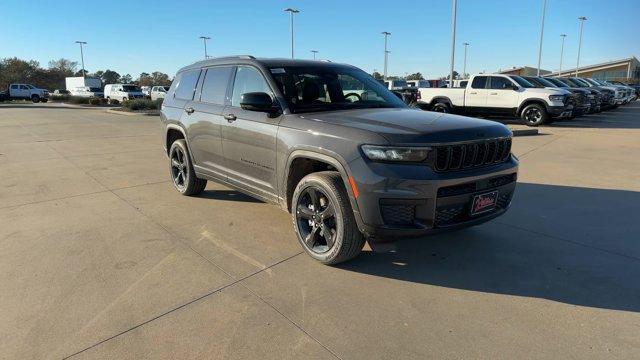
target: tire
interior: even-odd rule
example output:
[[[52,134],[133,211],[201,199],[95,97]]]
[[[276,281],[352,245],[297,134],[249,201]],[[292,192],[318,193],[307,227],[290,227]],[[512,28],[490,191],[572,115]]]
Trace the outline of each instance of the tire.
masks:
[[[172,143],[169,152],[169,167],[171,179],[175,189],[183,195],[188,196],[198,195],[203,192],[207,183],[206,179],[197,178],[192,166],[186,142],[184,139],[178,139]]]
[[[435,112],[446,113],[451,113],[451,109],[448,103],[444,102],[436,102],[432,107],[431,111]]]
[[[295,232],[300,243],[306,253],[316,260],[327,265],[332,265],[347,261],[357,256],[361,251],[365,243],[365,239],[358,229],[347,193],[339,173],[331,171],[308,174],[297,185],[293,195],[292,204],[292,219]],[[314,199],[314,191],[316,195]]]
[[[35,95],[31,97],[32,102],[35,103],[39,103],[40,101],[40,97],[36,95]]]
[[[46,103],[48,102],[48,99],[44,98],[45,99],[41,99],[41,102]]]
[[[548,114],[543,106],[536,104],[530,104],[525,107],[521,112],[520,116],[525,125],[535,127],[543,124],[547,122],[549,118]]]
[[[127,97],[123,97],[122,100],[123,103],[129,99]]]

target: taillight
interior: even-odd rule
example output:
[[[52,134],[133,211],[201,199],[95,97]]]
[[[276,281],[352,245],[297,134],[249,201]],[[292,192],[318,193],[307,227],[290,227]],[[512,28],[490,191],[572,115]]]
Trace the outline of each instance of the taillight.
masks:
[[[417,98],[416,96],[417,100],[419,100],[421,99],[421,94],[419,90],[417,93]]]

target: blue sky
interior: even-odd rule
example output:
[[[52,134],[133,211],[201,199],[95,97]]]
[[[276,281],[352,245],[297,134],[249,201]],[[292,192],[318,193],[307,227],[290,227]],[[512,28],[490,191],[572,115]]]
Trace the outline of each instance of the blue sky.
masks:
[[[209,55],[250,54],[267,57],[289,57],[289,17],[282,9],[292,6],[302,11],[296,15],[296,57],[311,58],[310,49],[319,49],[319,57],[355,65],[367,71],[383,69],[383,31],[391,32],[389,74],[398,75],[419,71],[430,78],[446,75],[449,67],[451,0],[395,1],[280,0],[206,1],[189,1],[139,0],[102,2],[94,1],[3,0],[0,4],[0,16],[4,31],[0,31],[0,58],[16,56],[25,59],[34,59],[46,66],[49,60],[63,57],[79,61],[79,50],[75,40],[86,40],[85,63],[89,71],[109,69],[136,77],[141,72],[163,71],[172,75],[181,67],[203,57],[203,47],[199,35],[210,36]],[[491,71],[524,65],[536,66],[540,26],[541,0],[458,0],[456,70],[462,71],[462,42],[470,42],[467,72]],[[639,28],[640,0],[548,0],[542,67],[551,70],[558,69],[560,53],[560,33],[567,33],[563,68],[575,66],[577,50],[578,16],[586,16],[581,64],[601,62],[640,54]]]

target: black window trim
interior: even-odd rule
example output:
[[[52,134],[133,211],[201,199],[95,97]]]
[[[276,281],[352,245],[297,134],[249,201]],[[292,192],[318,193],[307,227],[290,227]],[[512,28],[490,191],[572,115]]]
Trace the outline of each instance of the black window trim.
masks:
[[[173,98],[178,100],[187,101],[192,101],[195,99],[195,95],[198,90],[198,85],[200,82],[201,77],[202,73],[202,68],[197,68],[193,69],[189,69],[182,72],[178,74],[180,77],[173,92]],[[181,98],[176,97],[176,93],[179,87],[180,87],[180,83],[182,80],[183,75],[192,71],[198,71],[198,79],[197,79],[191,99],[187,99]]]
[[[267,76],[259,67],[252,64],[238,64],[233,66],[234,67],[228,88],[227,94],[228,106],[235,109],[241,109],[241,106],[232,106],[233,89],[235,85],[235,81],[237,73],[238,68],[243,67],[251,67],[257,70],[260,75],[262,75],[263,79],[269,88],[271,92],[272,100],[277,102],[282,110],[284,108],[278,99],[279,93],[275,91],[272,85]]]
[[[471,88],[474,89],[488,89],[489,81],[490,76],[486,75],[477,75],[479,76],[475,76],[473,81],[471,83]],[[481,87],[477,88],[473,86],[473,82],[478,78],[485,78],[485,83],[484,87]]]
[[[504,76],[492,75],[494,76],[489,76],[489,80],[487,83],[487,89],[494,90],[508,90],[510,89],[501,88],[497,89],[490,87],[493,85],[491,85],[493,78],[501,78],[505,79],[513,85],[515,84],[514,80],[513,80],[508,76]],[[518,87],[521,87],[519,86],[521,85],[517,84]]]
[[[196,95],[197,93],[197,101],[194,96],[194,101],[196,101],[205,104],[216,106],[226,106],[230,105],[230,89],[233,85],[230,79],[235,79],[235,73],[237,66],[229,64],[221,64],[219,65],[214,65],[201,68],[201,75],[202,81],[199,80]],[[202,90],[207,77],[207,73],[209,69],[218,68],[222,68],[225,67],[230,68],[230,74],[226,84],[225,91],[224,100],[222,104],[214,103],[202,100]]]

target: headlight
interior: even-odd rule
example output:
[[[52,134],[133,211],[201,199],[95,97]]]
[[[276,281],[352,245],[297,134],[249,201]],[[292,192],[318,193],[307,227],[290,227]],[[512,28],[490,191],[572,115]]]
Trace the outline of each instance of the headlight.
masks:
[[[370,160],[377,161],[386,161],[409,162],[420,162],[425,160],[431,148],[427,147],[398,147],[386,146],[366,145],[362,145],[361,148],[364,153]]]
[[[563,102],[565,98],[565,95],[550,95],[549,98],[552,102]]]

